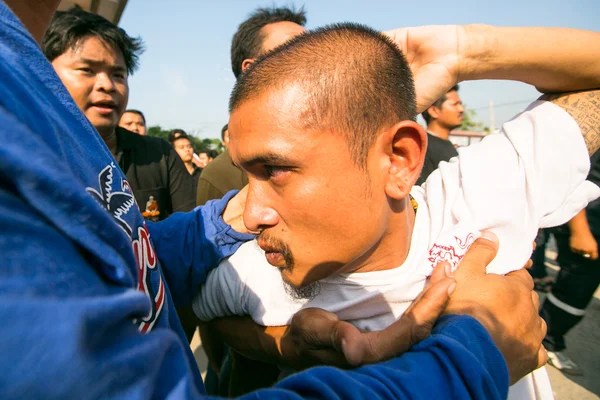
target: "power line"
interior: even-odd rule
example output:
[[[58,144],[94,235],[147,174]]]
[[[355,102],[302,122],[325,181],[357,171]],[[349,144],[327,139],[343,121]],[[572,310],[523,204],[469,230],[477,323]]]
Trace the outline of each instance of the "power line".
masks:
[[[506,103],[494,104],[494,108],[509,106],[527,103],[530,103],[534,100],[523,100],[521,101],[510,102]],[[490,105],[486,105],[486,106],[477,107],[473,108],[471,107],[467,107],[467,109],[472,110],[477,110],[488,109]]]

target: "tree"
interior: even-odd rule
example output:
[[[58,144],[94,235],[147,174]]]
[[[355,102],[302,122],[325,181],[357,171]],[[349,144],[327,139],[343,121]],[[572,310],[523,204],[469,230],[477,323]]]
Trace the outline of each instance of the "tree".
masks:
[[[152,126],[147,129],[147,135],[149,136],[158,137],[160,138],[168,141],[168,137],[170,132],[170,130],[165,130],[161,128],[161,127],[157,125],[158,126]]]
[[[211,139],[207,138],[201,139],[197,137],[190,133],[188,137],[192,145],[196,152],[203,150],[216,150],[220,153],[224,150],[220,139],[215,138]],[[148,136],[152,136],[161,138],[168,141],[168,137],[171,130],[163,129],[161,126],[157,125],[148,128],[147,132]]]
[[[476,132],[484,132],[489,133],[489,128],[484,125],[483,123],[475,121],[476,112],[474,110],[465,108],[463,115],[463,122],[460,128],[460,130]]]

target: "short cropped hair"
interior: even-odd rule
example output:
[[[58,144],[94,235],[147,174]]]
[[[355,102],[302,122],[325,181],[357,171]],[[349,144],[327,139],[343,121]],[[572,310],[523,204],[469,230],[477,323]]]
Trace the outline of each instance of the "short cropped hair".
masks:
[[[269,24],[286,21],[295,23],[301,26],[306,25],[306,14],[302,6],[298,11],[292,8],[283,7],[273,8],[259,8],[252,12],[248,18],[240,24],[232,40],[231,51],[231,61],[233,73],[237,79],[242,74],[242,64],[245,59],[257,58],[261,53],[264,36],[261,32],[262,28]]]
[[[216,150],[210,149],[202,149],[198,151],[198,154],[206,154],[208,158],[216,158],[219,154]]]
[[[188,138],[187,134],[184,130],[180,129],[174,129],[169,133],[168,138],[169,143],[173,144],[177,139],[182,138]]]
[[[305,91],[305,112],[300,123],[303,129],[333,130],[345,135],[354,161],[361,168],[365,166],[368,152],[381,129],[392,125],[400,121],[416,119],[416,105],[414,84],[409,66],[402,52],[390,38],[366,26],[352,23],[342,23],[328,26],[296,36],[281,46],[261,57],[249,67],[236,84],[231,95],[229,107],[231,113],[245,102],[270,90],[282,90],[285,86],[298,85]]]
[[[225,124],[221,130],[221,139],[223,142],[225,135],[225,133],[228,129],[228,124]]]
[[[123,114],[128,113],[130,113],[138,115],[143,119],[144,123],[145,124],[146,124],[146,120],[144,115],[141,111],[134,109],[126,109]]]
[[[103,17],[77,8],[73,8],[68,11],[57,11],[42,41],[42,50],[46,58],[51,62],[56,58],[81,44],[84,40],[94,36],[122,54],[128,74],[134,73],[138,66],[139,57],[144,50],[144,44],[141,38],[132,38],[125,31]]]
[[[441,108],[442,104],[446,101],[447,97],[447,93],[454,91],[458,92],[459,88],[459,87],[458,83],[457,85],[453,86],[450,90],[440,98],[433,103],[430,107],[434,107]],[[431,122],[432,118],[428,111],[429,107],[424,111],[423,110],[422,115],[428,125]]]

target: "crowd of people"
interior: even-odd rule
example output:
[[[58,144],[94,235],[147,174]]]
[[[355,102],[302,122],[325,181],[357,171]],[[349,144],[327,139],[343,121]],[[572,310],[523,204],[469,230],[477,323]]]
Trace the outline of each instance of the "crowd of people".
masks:
[[[166,140],[147,135],[146,117],[140,110],[128,109],[128,77],[137,70],[144,43],[102,17],[77,9],[56,13],[59,0],[0,0],[0,158],[2,182],[0,189],[0,248],[5,256],[0,273],[1,358],[0,398],[201,398],[205,395],[288,398],[417,398],[552,399],[552,389],[543,365],[547,362],[567,373],[584,373],[565,353],[564,334],[580,321],[600,281],[598,259],[600,176],[599,33],[553,28],[501,28],[481,25],[402,28],[382,33],[357,23],[342,23],[306,31],[306,11],[283,7],[259,8],[240,24],[231,43],[232,70],[236,78],[229,105],[230,118],[221,130],[222,151],[195,149],[188,133],[174,128]],[[461,126],[463,111],[458,82],[479,79],[513,79],[535,86],[544,94],[493,135],[458,152],[449,140],[449,131]],[[528,270],[537,232],[556,236],[561,270],[555,281],[546,277],[544,240],[540,238]],[[210,366],[204,383],[188,343],[198,326]],[[534,288],[549,292],[542,306]],[[428,129],[415,122],[421,112]],[[555,47],[572,49],[563,55]]]

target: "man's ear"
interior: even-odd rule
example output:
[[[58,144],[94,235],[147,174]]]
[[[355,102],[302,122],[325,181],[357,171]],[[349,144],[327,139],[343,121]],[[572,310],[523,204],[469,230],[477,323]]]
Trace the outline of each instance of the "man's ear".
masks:
[[[437,119],[440,117],[441,109],[435,106],[431,106],[424,112],[428,113],[432,120],[433,119]]]
[[[251,64],[256,60],[254,59],[245,59],[242,63],[242,71],[244,71],[248,68],[249,68]]]
[[[383,145],[389,158],[389,167],[387,174],[385,188],[386,194],[389,198],[399,200],[407,197],[420,175],[424,161],[427,145],[427,135],[422,126],[413,121],[402,121],[395,124],[380,136]]]

